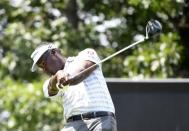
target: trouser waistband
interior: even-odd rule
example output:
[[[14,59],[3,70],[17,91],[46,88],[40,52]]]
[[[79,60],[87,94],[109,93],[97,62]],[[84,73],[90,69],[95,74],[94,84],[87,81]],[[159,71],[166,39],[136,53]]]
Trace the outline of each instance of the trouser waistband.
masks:
[[[77,115],[72,116],[67,119],[67,122],[70,122],[79,120],[83,120],[86,119],[84,120],[98,117],[108,116],[112,116],[115,117],[115,114],[111,112],[101,111],[97,111],[99,112],[90,112]]]

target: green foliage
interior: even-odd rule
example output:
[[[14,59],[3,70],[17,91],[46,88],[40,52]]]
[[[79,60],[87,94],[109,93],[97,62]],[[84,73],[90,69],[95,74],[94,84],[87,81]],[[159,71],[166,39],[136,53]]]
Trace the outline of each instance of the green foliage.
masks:
[[[146,42],[145,44],[141,45],[133,51],[134,55],[129,56],[125,59],[124,64],[125,66],[124,71],[129,77],[142,78],[166,78],[174,75],[173,68],[174,67],[179,64],[181,56],[180,53],[183,49],[177,44],[178,36],[174,33],[169,33],[161,36],[160,41],[154,44],[153,42]]]
[[[42,83],[40,82],[27,83],[27,82],[23,83],[14,81],[9,78],[6,78],[0,85],[0,122],[1,131],[6,131],[10,130],[15,131],[45,131],[60,130],[63,122],[63,114],[61,105],[57,103],[46,98],[44,98],[41,87],[42,87]]]
[[[175,47],[182,48],[180,42],[180,38],[175,39],[166,35],[167,33],[176,31],[175,26],[175,23],[171,20],[174,19],[183,7],[183,2],[179,1],[161,0],[162,1],[152,0],[134,0],[112,1],[102,0],[86,1],[80,0],[76,2],[77,6],[74,6],[74,0],[69,1],[67,0],[63,1],[59,0],[51,1],[43,0],[37,1],[28,0],[15,3],[5,0],[0,2],[0,6],[2,6],[0,22],[2,29],[0,40],[0,47],[3,51],[0,66],[0,78],[3,79],[6,75],[10,75],[12,78],[17,80],[22,79],[30,81],[39,78],[39,73],[30,73],[30,69],[32,62],[30,58],[31,51],[43,41],[55,42],[62,50],[64,55],[76,55],[79,51],[89,47],[96,49],[101,58],[104,58],[130,44],[136,35],[140,34],[144,34],[146,22],[152,18],[160,20],[162,22],[165,35],[173,45],[169,47]],[[178,61],[176,64],[168,63],[161,66],[168,66],[161,69],[169,68],[169,71],[165,70],[163,75],[152,72],[150,68],[139,68],[140,71],[135,71],[136,65],[132,64],[129,71],[122,68],[125,68],[124,61],[128,55],[132,55],[130,57],[136,58],[139,53],[134,53],[138,50],[136,47],[136,51],[130,50],[121,54],[114,59],[103,64],[104,73],[106,77],[133,77],[144,73],[143,76],[154,77],[171,77],[175,76],[174,71],[175,66],[179,66]],[[173,57],[175,52],[169,50],[165,50],[167,55],[164,57],[166,62],[177,61],[182,58],[180,50],[175,50],[179,57]],[[104,28],[104,31],[97,30],[98,25],[99,26],[103,27],[108,21],[118,19],[121,22],[115,26]],[[154,45],[147,48],[141,45],[140,49],[145,50],[151,48],[152,51],[156,45],[154,41]],[[151,66],[153,61],[147,61],[150,55],[144,55],[146,62]],[[161,42],[155,42],[159,45],[162,45],[168,42],[161,40]],[[106,38],[106,42],[100,40],[101,35]],[[5,26],[2,26],[2,21],[5,21]],[[129,72],[136,72],[132,75],[129,75]],[[180,36],[177,32],[173,35]],[[148,52],[154,54],[153,52],[147,51]]]

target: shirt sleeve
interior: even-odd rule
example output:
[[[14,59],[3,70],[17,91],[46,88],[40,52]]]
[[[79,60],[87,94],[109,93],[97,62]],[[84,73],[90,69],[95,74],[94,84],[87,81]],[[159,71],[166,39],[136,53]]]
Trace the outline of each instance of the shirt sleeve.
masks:
[[[49,79],[45,81],[43,85],[43,92],[45,97],[50,97],[48,93],[48,86],[50,79]]]
[[[100,59],[97,54],[95,50],[90,48],[88,48],[80,52],[78,56],[80,59],[81,60],[87,60],[91,61],[95,63],[99,63],[100,61]]]

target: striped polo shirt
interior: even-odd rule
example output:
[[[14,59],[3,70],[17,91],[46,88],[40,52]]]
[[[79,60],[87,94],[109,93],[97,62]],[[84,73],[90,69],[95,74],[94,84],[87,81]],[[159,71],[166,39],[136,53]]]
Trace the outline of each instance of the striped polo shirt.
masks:
[[[115,113],[115,111],[113,103],[110,94],[108,90],[107,85],[100,66],[98,66],[88,77],[78,84],[77,85],[69,86],[66,91],[62,92],[63,91],[59,91],[56,95],[51,97],[48,94],[48,84],[50,79],[49,79],[44,83],[43,88],[44,93],[46,97],[50,97],[50,98],[55,99],[61,100],[64,110],[64,115],[66,119],[70,117],[71,116],[80,114],[88,112],[99,111],[107,111]],[[78,54],[78,56],[74,57],[69,57],[66,62],[65,64],[64,71],[65,71],[72,75],[72,72],[75,67],[79,66],[80,61],[88,60],[98,64],[100,60],[96,52],[92,49],[85,49]]]

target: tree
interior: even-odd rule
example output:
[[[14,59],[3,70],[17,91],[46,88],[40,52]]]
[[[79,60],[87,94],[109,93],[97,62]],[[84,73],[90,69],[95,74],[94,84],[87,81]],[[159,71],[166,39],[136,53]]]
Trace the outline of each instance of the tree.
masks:
[[[0,98],[1,96],[0,105],[0,123],[1,131],[7,131],[11,130],[22,131],[20,130],[34,131],[38,130],[45,131],[59,130],[62,128],[64,119],[63,118],[63,113],[62,108],[60,104],[56,102],[50,102],[49,99],[45,99],[44,97],[41,89],[42,83],[36,82],[30,83],[16,82],[9,78],[6,78],[2,83],[1,81],[0,90]]]
[[[108,77],[134,77],[143,74],[143,77],[176,77],[174,71],[180,69],[178,66],[181,60],[182,50],[180,38],[175,27],[177,23],[173,20],[182,9],[184,4],[181,2],[164,0],[160,1],[133,0],[117,1],[112,0],[110,1],[102,0],[84,1],[80,0],[62,1],[61,0],[49,1],[44,0],[38,1],[33,1],[29,0],[18,2],[10,2],[5,0],[0,2],[1,10],[1,49],[2,55],[0,67],[2,70],[0,74],[1,78],[9,73],[14,79],[24,79],[29,80],[38,78],[38,74],[29,71],[32,62],[29,58],[32,51],[37,46],[43,41],[53,42],[61,47],[65,55],[75,55],[78,51],[88,47],[95,48],[99,54],[101,58],[106,57],[111,54],[130,44],[138,36],[144,34],[144,28],[147,21],[153,18],[160,20],[163,25],[163,35],[160,42],[155,42],[154,46],[147,44],[141,45],[118,56],[110,61],[103,64],[105,76]],[[164,50],[167,55],[159,56],[165,58],[166,64],[157,66],[157,70],[151,70],[152,63],[157,59],[148,57],[150,56],[156,55],[159,50],[153,52],[148,50],[154,50],[154,47],[159,48],[166,44],[168,50]],[[148,63],[149,66],[138,66],[138,56],[142,53],[136,51],[143,48],[151,54],[146,55],[142,64]],[[169,39],[169,43],[165,43],[164,39]],[[177,57],[171,54],[176,52]],[[131,66],[123,63],[132,63]],[[169,45],[173,43],[173,46]]]

